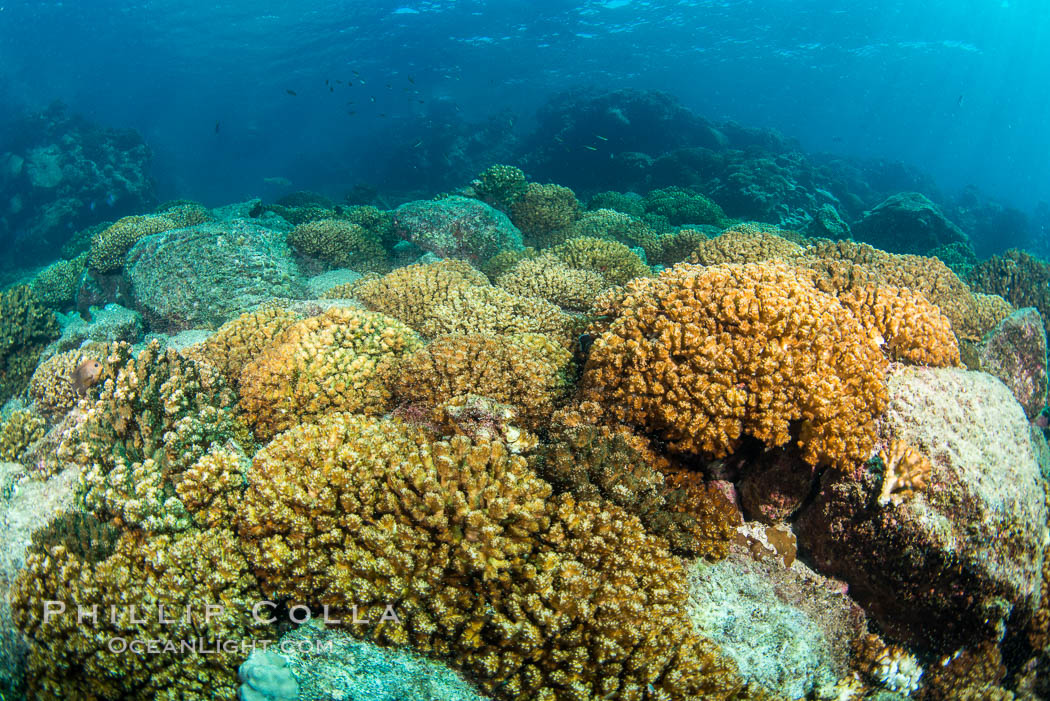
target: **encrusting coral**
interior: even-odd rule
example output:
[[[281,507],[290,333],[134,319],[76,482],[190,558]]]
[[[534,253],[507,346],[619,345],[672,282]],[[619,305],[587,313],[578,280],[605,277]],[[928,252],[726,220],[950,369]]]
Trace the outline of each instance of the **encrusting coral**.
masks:
[[[391,385],[398,400],[425,407],[434,408],[455,397],[467,394],[476,394],[518,408],[523,424],[532,428],[540,427],[570,390],[567,368],[572,359],[571,353],[543,337],[470,334],[441,336],[401,359]]]
[[[382,414],[390,408],[391,391],[388,385],[396,359],[422,345],[418,334],[404,324],[387,315],[343,307],[334,307],[317,316],[307,318],[290,326],[268,347],[244,367],[239,382],[241,395],[239,406],[246,420],[260,439],[266,439],[300,422],[338,411],[351,411]]]
[[[641,247],[648,257],[657,251],[659,236],[641,219],[610,209],[598,209],[584,213],[577,221],[573,223],[570,238],[587,237],[618,241],[630,247]]]
[[[255,456],[237,522],[247,556],[267,595],[329,608],[329,613],[347,622],[353,607],[373,623],[349,627],[352,633],[388,645],[405,645],[447,661],[465,671],[484,692],[501,699],[660,698],[693,699],[750,698],[733,667],[711,643],[696,636],[683,613],[687,595],[683,565],[667,552],[662,540],[646,534],[638,519],[609,504],[578,503],[566,494],[551,499],[551,489],[499,442],[471,442],[462,436],[438,443],[399,422],[339,413],[283,433]],[[389,602],[394,602],[398,621],[380,618]]]
[[[628,285],[619,316],[593,344],[583,378],[584,397],[604,404],[614,417],[656,434],[678,451],[724,456],[736,448],[746,434],[775,447],[796,439],[807,463],[827,463],[842,468],[867,459],[874,444],[874,421],[886,404],[885,361],[876,342],[836,299],[817,290],[808,272],[776,263],[702,267],[682,264],[653,279],[644,279]]]
[[[526,297],[514,294],[502,288],[487,286],[469,286],[451,290],[445,299],[429,308],[419,330],[428,337],[451,334],[516,334],[529,333],[546,334],[567,345],[572,335],[574,320],[554,304],[538,297]]]
[[[470,184],[475,197],[506,212],[526,193],[527,185],[526,177],[521,169],[507,165],[497,164],[485,169]]]
[[[1016,307],[1034,306],[1039,309],[1045,320],[1050,318],[1050,264],[1018,249],[1010,249],[1004,253],[978,264],[971,270],[969,279],[974,288],[980,292],[999,295]]]
[[[300,224],[288,233],[287,240],[290,245],[301,254],[315,258],[336,267],[353,269],[359,272],[386,272],[390,267],[385,250],[379,237],[359,225],[346,220],[334,219],[321,219]]]
[[[115,272],[124,266],[127,254],[137,241],[143,237],[177,228],[176,222],[164,216],[158,215],[136,215],[122,218],[107,228],[94,235],[91,240],[88,261],[89,269],[99,273]]]
[[[84,253],[71,260],[61,260],[51,264],[39,272],[32,281],[32,288],[42,303],[51,308],[60,310],[73,305],[81,276],[85,269],[88,255]]]
[[[30,287],[22,285],[0,293],[0,403],[25,389],[30,380],[42,351],[47,344],[59,335],[59,329],[54,313],[44,307]]]
[[[760,262],[772,259],[788,259],[801,255],[804,247],[770,231],[741,226],[726,230],[716,237],[700,241],[690,257],[690,262],[705,265],[714,265],[724,263],[749,263]]]
[[[189,701],[236,697],[238,682],[235,669],[244,657],[239,645],[252,639],[272,637],[271,625],[258,623],[250,614],[253,604],[263,598],[239,548],[236,535],[228,530],[191,531],[177,535],[147,535],[139,531],[107,533],[97,527],[64,528],[65,533],[38,534],[12,589],[13,618],[29,643],[27,670],[30,697],[42,701],[78,699]],[[158,646],[153,653],[135,654],[125,646],[136,642]],[[79,539],[80,534],[96,536],[91,542]],[[238,643],[231,650],[223,646],[227,640]],[[193,651],[181,650],[184,643],[193,645]]]
[[[78,490],[83,505],[101,518],[123,527],[138,527],[158,531],[182,530],[190,526],[190,516],[175,493],[174,483],[178,476],[206,452],[213,442],[247,441],[244,430],[232,417],[233,394],[215,370],[182,357],[172,349],[162,349],[156,340],[135,356],[126,342],[113,345],[104,363],[112,376],[103,383],[99,395],[60,446],[59,457],[80,466]]]
[[[726,222],[726,217],[720,206],[706,197],[689,189],[677,187],[671,187],[652,191],[643,198],[647,214],[665,217],[671,225],[706,224],[721,226]]]

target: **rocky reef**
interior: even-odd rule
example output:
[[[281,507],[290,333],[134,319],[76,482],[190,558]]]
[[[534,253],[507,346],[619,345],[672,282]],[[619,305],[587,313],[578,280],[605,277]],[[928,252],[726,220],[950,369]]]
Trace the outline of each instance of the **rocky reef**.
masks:
[[[599,132],[612,145],[674,153],[617,160],[643,189],[590,192],[561,183],[553,155],[535,151],[535,180],[514,165],[490,165],[453,192],[391,208],[342,204],[308,193],[214,209],[183,201],[131,213],[78,239],[79,251],[0,295],[1,460],[0,510],[9,526],[1,581],[11,605],[0,609],[0,690],[5,698],[126,700],[517,699],[1036,699],[1050,684],[1050,560],[1047,556],[1046,334],[1039,295],[1044,263],[1019,252],[980,263],[947,206],[913,193],[919,184],[887,194],[876,183],[851,199],[846,170],[794,157],[790,142],[736,125],[712,125],[649,93],[623,93],[549,111],[540,126],[568,140]],[[113,640],[157,641],[157,654],[126,654]],[[107,613],[81,626],[75,612],[96,605]],[[164,647],[185,640],[210,654],[183,654]]]

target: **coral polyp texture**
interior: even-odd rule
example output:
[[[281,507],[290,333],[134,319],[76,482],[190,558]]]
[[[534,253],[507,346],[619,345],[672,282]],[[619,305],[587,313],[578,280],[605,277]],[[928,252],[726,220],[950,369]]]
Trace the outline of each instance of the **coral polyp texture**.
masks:
[[[571,227],[581,214],[581,207],[573,191],[568,188],[553,184],[528,183],[524,193],[510,206],[510,214],[512,222],[523,234],[527,245],[545,248],[561,242],[572,235]]]
[[[322,219],[304,223],[295,227],[287,236],[288,244],[300,254],[318,259],[335,267],[348,268],[361,272],[371,271],[386,272],[389,268],[386,252],[379,237],[359,225],[345,220],[335,219]]]
[[[774,263],[702,267],[682,264],[653,279],[629,284],[618,317],[592,347],[583,379],[585,397],[604,404],[612,415],[668,441],[674,450],[722,457],[735,449],[744,436],[753,436],[773,447],[797,442],[806,461],[845,468],[868,457],[874,444],[873,423],[886,404],[885,361],[876,342],[836,299],[819,291],[808,272]]]
[[[178,228],[176,222],[164,216],[156,215],[137,215],[122,218],[107,228],[94,235],[91,240],[88,261],[89,269],[99,273],[108,273],[116,271],[124,266],[127,254],[138,240],[147,236]]]
[[[63,459],[80,466],[78,493],[84,507],[122,527],[137,527],[158,531],[185,530],[192,523],[185,507],[175,493],[174,480],[214,443],[237,439],[245,434],[232,417],[233,395],[215,370],[187,359],[155,342],[136,355],[127,344],[116,344],[104,361],[113,376],[106,380],[98,396],[62,444],[59,453]]]
[[[550,249],[549,254],[571,268],[595,272],[601,274],[610,285],[621,285],[634,278],[650,276],[651,271],[641,258],[624,244],[618,242],[588,237],[576,237]]]
[[[239,385],[241,372],[246,364],[257,357],[262,351],[275,343],[276,338],[299,319],[298,315],[280,306],[268,305],[254,311],[245,313],[225,323],[203,343],[186,350],[185,355],[212,366],[221,373],[232,387]]]
[[[588,309],[596,297],[609,286],[603,275],[592,270],[573,269],[552,256],[542,256],[521,261],[510,271],[499,277],[496,282],[498,286],[511,292],[523,296],[539,297],[553,303],[566,310],[581,311]]]
[[[572,359],[570,352],[542,336],[508,336],[477,334],[441,336],[406,357],[399,363],[393,385],[396,396],[401,401],[432,408],[460,395],[475,394],[517,407],[526,425],[534,428],[544,424],[559,402],[565,399],[570,388],[568,366]]]
[[[475,199],[458,196],[452,196],[436,201],[414,201],[402,205],[393,212],[393,230],[400,237],[443,258],[456,258],[478,263],[505,249],[519,249],[523,246],[521,233],[502,212]]]
[[[679,699],[749,698],[736,672],[711,643],[696,637],[683,613],[687,594],[683,564],[668,553],[662,541],[646,534],[637,519],[610,505],[579,503],[566,495],[551,499],[551,488],[499,442],[472,442],[463,437],[437,443],[398,422],[341,414],[282,433],[255,457],[237,523],[246,553],[266,595],[328,607],[330,612],[350,615],[352,606],[371,614],[372,625],[349,627],[352,633],[386,645],[411,645],[415,650],[444,660],[464,671],[484,692],[501,699],[642,698],[652,694]],[[395,601],[399,621],[378,621],[387,602]]]
[[[237,687],[236,667],[243,659],[239,646],[223,650],[223,641],[250,641],[253,637],[266,638],[269,626],[256,623],[249,611],[262,596],[231,531],[219,529],[150,536],[136,530],[119,535],[94,529],[47,526],[38,536],[12,589],[13,618],[29,643],[27,673],[30,698],[51,701],[70,699],[146,699],[203,701],[216,698],[235,698]],[[160,653],[134,654],[120,646],[120,642],[153,641]],[[189,641],[198,652],[178,651],[182,641]],[[174,645],[176,651],[164,650],[165,643]],[[76,537],[94,535],[90,542]]]
[[[11,396],[22,392],[28,384],[44,347],[59,335],[59,328],[54,313],[44,307],[29,286],[19,286],[0,293],[0,402],[5,401]]]
[[[422,345],[418,334],[396,319],[382,314],[349,308],[335,307],[320,315],[302,320],[290,326],[276,338],[273,344],[244,366],[240,379],[240,409],[258,437],[264,440],[301,422],[320,417],[327,413],[342,411],[382,414],[389,409],[392,396],[389,384],[396,359]]]

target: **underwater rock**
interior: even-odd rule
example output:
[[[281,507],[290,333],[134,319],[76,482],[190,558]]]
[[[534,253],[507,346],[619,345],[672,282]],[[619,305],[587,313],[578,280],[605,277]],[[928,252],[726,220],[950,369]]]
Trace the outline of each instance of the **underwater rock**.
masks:
[[[820,571],[846,580],[854,597],[878,623],[887,637],[949,653],[963,646],[1001,637],[1007,621],[1023,623],[1038,606],[1046,536],[1047,509],[1043,482],[1027,419],[1010,390],[992,375],[966,370],[895,367],[888,377],[890,402],[879,423],[879,445],[908,445],[919,459],[929,461],[928,486],[909,496],[902,492],[880,500],[886,466],[873,459],[855,475],[826,471],[819,495],[795,523],[800,542]]]
[[[722,651],[736,662],[742,676],[765,687],[780,698],[836,698],[832,690],[850,675],[849,654],[850,644],[866,633],[864,612],[846,594],[843,582],[822,577],[797,560],[788,568],[777,558],[754,558],[745,546],[734,543],[727,558],[716,563],[699,560],[689,569],[690,595],[688,613],[700,634],[719,642]]]
[[[306,280],[306,287],[308,292],[311,297],[316,298],[322,297],[324,294],[333,288],[343,285],[348,285],[356,281],[362,277],[362,274],[345,268],[340,268],[317,275]]]
[[[301,298],[305,292],[289,250],[282,235],[246,220],[232,220],[161,232],[139,240],[128,254],[126,271],[131,283],[131,293],[137,307],[154,331],[175,332],[191,328],[214,328],[246,309],[274,297]]]
[[[48,521],[54,512],[72,505],[78,471],[70,469],[46,481],[28,478],[24,467],[15,463],[0,463],[0,521],[4,526],[0,531],[0,698],[9,699],[24,698],[25,657],[27,648],[12,618],[8,593],[17,573],[24,565],[25,552],[31,541],[31,535]]]
[[[523,248],[521,233],[502,212],[478,200],[459,196],[452,196],[436,201],[418,200],[401,205],[393,213],[394,231],[401,237],[442,258],[456,258],[478,263],[491,257],[502,250],[519,250]]]
[[[60,316],[60,322],[64,322],[61,337],[49,346],[46,356],[55,351],[59,352],[76,349],[87,342],[105,343],[123,341],[133,344],[142,340],[144,332],[142,316],[138,312],[116,304],[107,304],[103,309],[91,309],[89,322],[79,316],[70,315],[64,317]]]
[[[324,628],[311,622],[283,635],[278,646],[282,653],[255,651],[241,667],[242,685],[238,693],[239,701],[327,701],[333,699],[380,701],[485,701],[486,697],[481,696],[456,674],[445,666],[405,651],[380,647],[354,638],[344,631]]]
[[[1000,379],[1013,392],[1030,420],[1038,415],[1047,403],[1047,336],[1042,316],[1035,307],[1027,307],[1016,311],[1002,321],[989,335],[980,352],[980,369]]]
[[[932,249],[952,243],[969,241],[966,233],[948,219],[937,205],[920,192],[905,192],[892,195],[866,213],[853,225],[852,230],[856,238],[893,253],[925,254]]]
[[[815,469],[804,461],[794,447],[765,449],[761,454],[743,465],[743,477],[737,485],[742,508],[749,518],[770,524],[788,519],[802,504],[811,492],[817,473]],[[732,463],[736,456],[730,459]]]
[[[299,686],[289,667],[286,659],[277,653],[267,650],[255,650],[239,668],[238,675],[242,683],[238,691],[238,701],[296,701],[299,696]]]

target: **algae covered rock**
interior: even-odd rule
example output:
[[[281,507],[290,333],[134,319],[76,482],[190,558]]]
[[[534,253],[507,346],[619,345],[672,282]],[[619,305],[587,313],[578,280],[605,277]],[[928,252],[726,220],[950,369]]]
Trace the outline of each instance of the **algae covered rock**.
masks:
[[[155,331],[179,331],[191,328],[214,328],[246,309],[275,297],[302,297],[304,290],[288,248],[281,235],[243,219],[218,223],[207,223],[148,236],[138,241],[128,254],[126,268],[135,304]]]
[[[878,424],[882,459],[870,461],[858,474],[826,473],[818,495],[796,524],[801,544],[808,549],[818,570],[847,580],[852,594],[891,638],[949,653],[962,646],[1000,637],[1007,621],[1025,621],[1038,606],[1046,536],[1047,508],[1039,464],[1026,417],[1008,388],[989,374],[961,370],[901,367],[889,374],[889,406]],[[926,471],[912,489],[890,490],[909,481],[909,469]]]
[[[44,308],[36,294],[27,286],[20,286],[0,293],[0,402],[24,390],[28,384],[40,355],[46,344],[58,336],[58,325],[53,312]]]
[[[995,376],[1010,388],[1030,419],[1039,414],[1047,403],[1047,335],[1042,317],[1036,308],[1028,307],[1016,311],[1006,318],[994,329],[985,342],[980,352],[980,369]]]
[[[452,196],[440,200],[432,201],[419,200],[403,204],[393,212],[394,231],[402,238],[410,241],[425,250],[444,258],[457,258],[475,262],[486,260],[502,250],[511,249],[519,250],[523,247],[521,233],[502,212],[478,200],[459,196]]]
[[[238,701],[326,701],[330,699],[367,699],[371,701],[486,701],[469,684],[447,667],[404,650],[382,648],[368,642],[356,639],[346,632],[309,623],[282,636],[279,645],[280,652],[256,650],[240,668],[241,686],[238,692]]]
[[[949,244],[968,242],[968,237],[959,227],[950,221],[936,205],[921,193],[907,192],[893,195],[876,206],[853,225],[852,232],[859,239],[890,252],[899,253],[925,254],[932,249]]]

